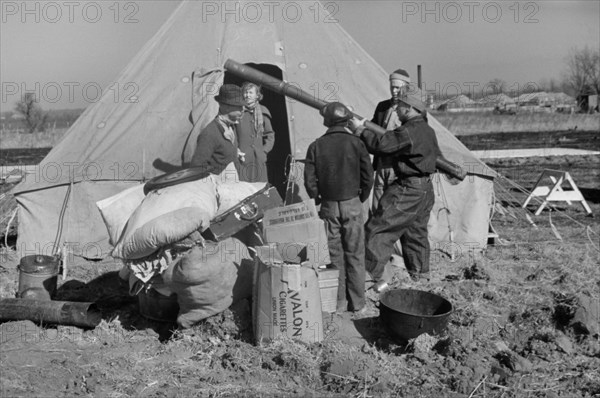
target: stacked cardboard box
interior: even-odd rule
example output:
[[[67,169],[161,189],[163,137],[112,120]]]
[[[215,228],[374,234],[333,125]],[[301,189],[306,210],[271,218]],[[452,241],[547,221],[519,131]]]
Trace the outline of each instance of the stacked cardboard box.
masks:
[[[319,217],[313,199],[295,204],[276,208],[265,211],[263,222],[265,239],[269,243],[275,243],[285,262],[292,263],[300,263],[306,261],[322,266],[330,263],[328,244],[324,223]]]
[[[322,341],[323,337],[323,331],[318,273],[317,267],[309,263],[297,264],[290,264],[283,261],[275,244],[269,246],[257,247],[257,260],[255,268],[253,300],[253,325],[256,342],[268,342],[280,336],[301,340],[310,343]]]

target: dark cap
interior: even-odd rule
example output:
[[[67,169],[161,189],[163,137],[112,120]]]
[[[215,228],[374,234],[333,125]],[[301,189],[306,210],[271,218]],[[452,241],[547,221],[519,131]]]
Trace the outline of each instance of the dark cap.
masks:
[[[320,113],[324,118],[324,126],[330,127],[335,125],[342,124],[346,122],[352,118],[352,113],[346,106],[341,103],[337,102],[331,102],[321,109]]]
[[[242,107],[245,105],[245,101],[243,99],[242,91],[240,87],[236,85],[232,84],[225,84],[220,87],[218,95],[213,98],[221,104]]]
[[[403,96],[401,96],[398,100],[410,106],[415,109],[421,113],[423,113],[426,109],[426,108],[425,104],[421,101],[411,96],[407,95]]]

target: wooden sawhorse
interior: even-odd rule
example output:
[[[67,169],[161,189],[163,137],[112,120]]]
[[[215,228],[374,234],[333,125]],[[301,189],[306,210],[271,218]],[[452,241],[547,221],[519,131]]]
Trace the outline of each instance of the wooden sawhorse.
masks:
[[[525,208],[533,197],[543,197],[544,199],[542,203],[536,211],[535,216],[539,215],[543,209],[547,206],[549,202],[565,201],[570,205],[574,202],[581,202],[588,214],[592,213],[591,209],[568,172],[545,169],[537,181],[535,186],[521,207]],[[570,190],[563,190],[562,186],[564,182],[568,182],[571,188]]]

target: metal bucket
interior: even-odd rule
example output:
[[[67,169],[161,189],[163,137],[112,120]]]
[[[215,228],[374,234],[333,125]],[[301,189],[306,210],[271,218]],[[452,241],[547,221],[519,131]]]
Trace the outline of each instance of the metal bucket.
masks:
[[[380,297],[380,319],[392,336],[400,340],[405,341],[417,337],[423,333],[438,334],[446,328],[448,320],[453,310],[452,304],[447,300],[442,297],[432,293],[417,290],[403,289],[396,289],[383,292]]]
[[[164,295],[158,292],[155,289],[151,288],[142,290],[138,295],[139,310],[141,315],[146,318],[154,321],[175,323],[179,312],[179,307],[176,294],[174,293],[169,296]]]
[[[22,257],[18,266],[19,272],[19,284],[17,297],[25,299],[50,300],[55,296],[57,285],[57,278],[59,271],[59,258],[45,255],[30,255]]]

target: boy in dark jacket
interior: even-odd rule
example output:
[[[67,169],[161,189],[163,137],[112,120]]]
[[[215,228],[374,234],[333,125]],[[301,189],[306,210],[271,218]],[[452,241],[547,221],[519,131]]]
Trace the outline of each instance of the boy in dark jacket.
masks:
[[[346,128],[353,114],[341,103],[333,102],[324,107],[321,113],[324,117],[324,124],[328,129],[325,134],[310,145],[307,152],[304,171],[305,185],[308,195],[321,205],[320,216],[325,222],[330,256],[333,266],[340,271],[338,288],[337,307],[338,311],[350,310],[361,313],[365,311],[365,270],[364,223],[362,202],[366,201],[373,184],[373,171],[369,155],[365,146],[361,140]]]

